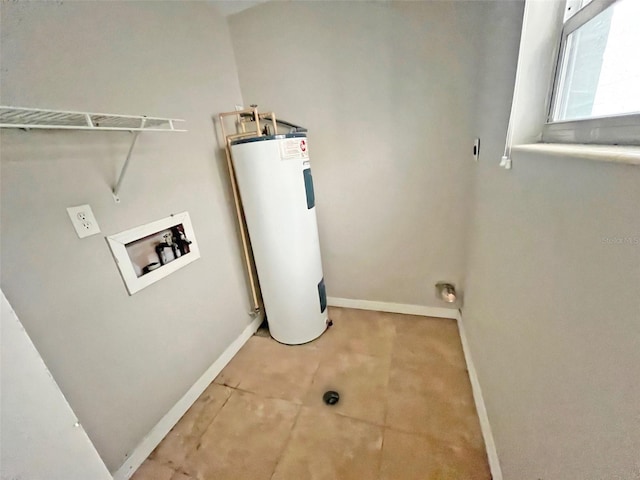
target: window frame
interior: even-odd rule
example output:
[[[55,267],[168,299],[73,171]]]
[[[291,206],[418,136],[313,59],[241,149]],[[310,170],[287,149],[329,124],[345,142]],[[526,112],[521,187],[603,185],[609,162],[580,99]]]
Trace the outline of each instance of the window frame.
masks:
[[[555,66],[548,101],[549,108],[547,114],[547,119],[543,127],[542,138],[543,143],[569,143],[592,144],[625,145],[640,145],[640,113],[635,113],[567,120],[552,120],[559,107],[559,93],[563,85],[563,65],[567,51],[567,43],[569,35],[620,0],[593,0],[564,22],[562,27]],[[575,2],[568,0],[567,5]]]

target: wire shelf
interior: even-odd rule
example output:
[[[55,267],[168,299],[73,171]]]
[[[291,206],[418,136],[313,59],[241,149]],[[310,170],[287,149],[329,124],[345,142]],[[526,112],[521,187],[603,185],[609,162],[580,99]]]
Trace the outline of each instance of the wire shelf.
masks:
[[[183,132],[187,130],[176,128],[176,123],[185,121],[180,119],[125,115],[95,113],[38,109],[6,106],[0,106],[0,128],[43,129],[101,130],[106,131],[170,131]]]
[[[126,131],[133,132],[131,144],[124,163],[112,192],[115,202],[120,203],[119,192],[131,159],[131,155],[139,133],[143,131],[159,132],[163,131],[180,132],[186,132],[186,130],[176,128],[176,123],[185,121],[180,119],[125,115],[53,110],[6,106],[0,106],[0,128],[39,129],[102,131]]]

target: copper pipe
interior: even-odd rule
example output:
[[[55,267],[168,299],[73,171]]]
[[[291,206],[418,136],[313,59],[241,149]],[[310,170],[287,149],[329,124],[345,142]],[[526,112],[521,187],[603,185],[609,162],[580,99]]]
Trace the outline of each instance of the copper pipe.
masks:
[[[225,140],[225,151],[230,180],[232,188],[237,219],[239,225],[245,263],[249,279],[251,292],[255,312],[260,309],[258,298],[258,288],[251,261],[248,233],[245,227],[245,218],[234,168],[231,156],[231,141],[236,139],[257,136],[262,136],[260,129],[260,118],[269,118],[273,125],[274,134],[277,134],[277,124],[274,112],[264,113],[259,113],[257,108],[253,108],[230,112],[226,112],[219,114],[222,135]],[[227,135],[224,126],[224,117],[236,116],[236,129],[240,128],[241,132]],[[245,124],[255,122],[255,132],[247,132]],[[245,120],[241,114],[252,114],[251,120]]]
[[[231,158],[230,145],[230,140],[228,140],[225,148],[228,168],[236,210],[236,213],[241,235],[241,238],[245,263],[249,279],[251,292],[253,301],[254,311],[260,310],[257,292],[257,285],[252,266],[249,250],[248,234],[246,230],[243,210],[239,194],[237,182]]]
[[[263,113],[259,113],[258,116],[263,119],[267,118],[271,120],[273,128],[273,134],[277,136],[277,123],[274,112],[265,112]]]
[[[236,214],[239,227],[246,269],[249,279],[250,287],[253,303],[254,311],[258,311],[260,307],[258,299],[257,286],[257,282],[253,270],[249,250],[249,244],[248,235],[245,226],[244,214],[232,161],[230,148],[232,139],[242,137],[246,137],[254,135],[253,133],[243,133],[226,135],[224,124],[223,117],[237,114],[240,119],[238,112],[221,113],[219,116],[221,127],[221,131],[225,140],[225,151],[229,176],[231,184]]]
[[[226,136],[227,140],[234,140],[242,138],[247,138],[254,137],[256,136],[255,132],[244,132],[246,133],[231,134]]]

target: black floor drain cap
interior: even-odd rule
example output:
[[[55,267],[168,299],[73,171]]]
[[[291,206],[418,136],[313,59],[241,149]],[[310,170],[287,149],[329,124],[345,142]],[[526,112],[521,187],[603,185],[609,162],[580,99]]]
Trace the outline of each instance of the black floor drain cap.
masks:
[[[323,397],[323,401],[328,405],[334,405],[339,402],[340,397],[339,393],[335,391],[328,391],[324,393]]]

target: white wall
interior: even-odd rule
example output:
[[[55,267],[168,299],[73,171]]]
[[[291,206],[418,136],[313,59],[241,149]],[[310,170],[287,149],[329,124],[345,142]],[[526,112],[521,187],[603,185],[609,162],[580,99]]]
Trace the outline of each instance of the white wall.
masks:
[[[524,2],[272,2],[230,17],[230,25],[244,100],[276,111],[281,116],[309,127],[323,255],[329,293],[333,296],[422,304],[431,303],[429,285],[439,278],[459,279],[465,271],[464,319],[497,445],[505,479],[633,479],[640,470],[640,391],[635,372],[640,361],[640,249],[639,243],[614,245],[602,239],[640,236],[640,170],[636,167],[513,153],[513,171],[498,169],[511,105]],[[477,134],[483,139],[479,165],[469,165],[467,140]],[[466,235],[467,207],[471,233]]]
[[[640,170],[636,167],[514,153],[513,171],[498,169],[512,94],[522,9],[522,2],[270,2],[230,18],[245,103],[258,102],[285,118],[309,127],[327,286],[332,296],[428,305],[432,302],[432,283],[439,279],[466,280],[464,318],[506,479],[631,479],[640,469],[639,386],[635,373],[640,362],[640,253],[637,244],[609,244],[602,238],[639,237]],[[114,472],[129,452],[248,323],[248,301],[230,200],[210,117],[242,101],[226,24],[208,5],[199,3],[21,3],[2,4],[2,104],[178,116],[188,119],[189,134],[142,135],[122,192],[123,203],[115,206],[109,192],[128,147],[129,134],[2,132],[2,287],[108,467]],[[103,238],[76,239],[64,207],[90,202],[105,235],[185,210],[190,210],[203,258],[129,298]],[[482,136],[481,162],[476,166],[466,159],[474,135]]]
[[[440,306],[433,293],[436,281],[445,279],[458,283],[463,279],[465,256],[464,251],[472,170],[473,121],[478,46],[484,6],[478,3],[453,2],[269,2],[229,17],[229,24],[245,103],[258,103],[262,109],[273,109],[280,117],[308,127],[324,268],[328,294],[333,297]]]
[[[2,329],[1,346],[2,367],[1,374],[1,422],[0,429],[1,443],[0,475],[3,480],[26,478],[33,480],[60,480],[79,479],[108,480],[112,478],[81,425],[77,425],[77,419],[1,290],[0,292],[1,322]]]
[[[501,1],[496,6],[486,40],[478,116],[483,145],[476,181],[475,209],[463,317],[482,388],[505,479],[628,480],[637,478],[640,471],[640,384],[637,380],[640,361],[640,168],[627,165],[597,163],[586,160],[514,152],[512,171],[499,169],[513,88],[522,4]],[[609,244],[605,239],[633,237],[635,244]]]
[[[2,131],[1,236],[2,288],[110,471],[116,471],[131,451],[248,324],[250,306],[223,159],[217,144],[211,117],[242,102],[226,21],[208,4],[197,2],[5,2],[2,6],[2,103],[10,105],[178,117],[186,119],[187,134],[142,133],[121,192],[122,204],[115,204],[110,193],[132,138],[130,133]],[[202,256],[198,260],[130,298],[103,237],[185,210],[190,212]],[[67,217],[66,207],[87,203],[91,204],[103,234],[79,240]]]

